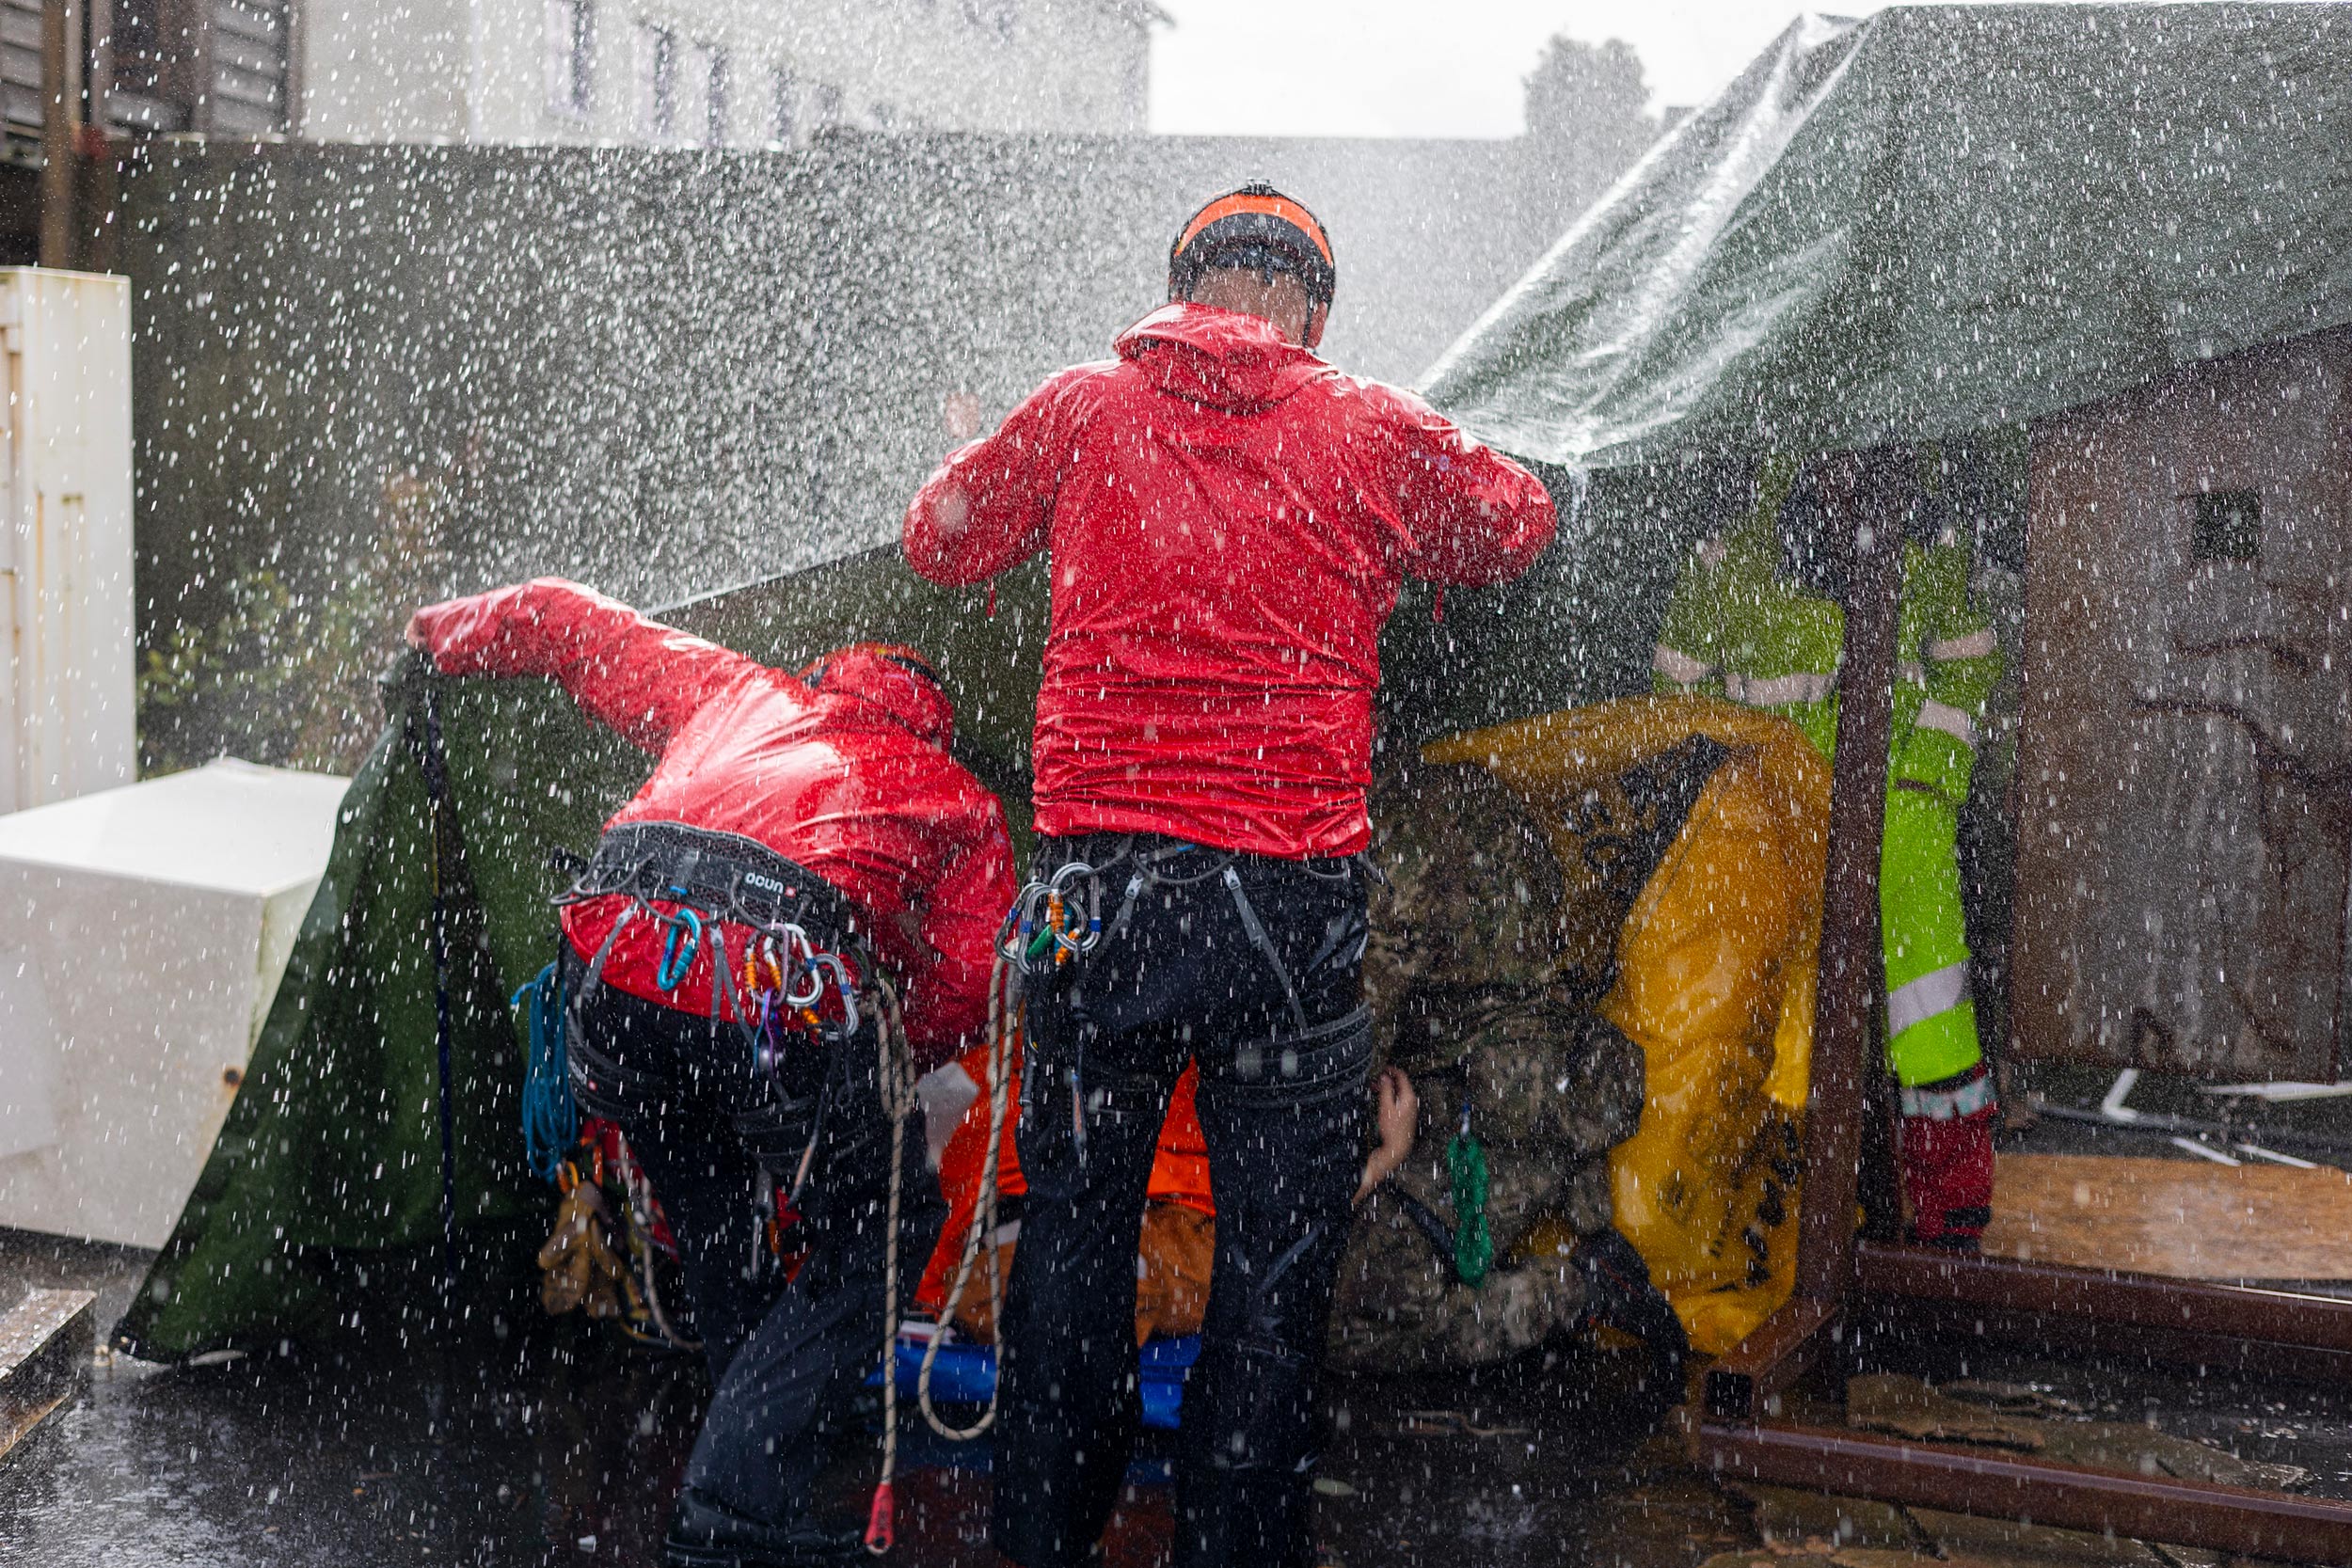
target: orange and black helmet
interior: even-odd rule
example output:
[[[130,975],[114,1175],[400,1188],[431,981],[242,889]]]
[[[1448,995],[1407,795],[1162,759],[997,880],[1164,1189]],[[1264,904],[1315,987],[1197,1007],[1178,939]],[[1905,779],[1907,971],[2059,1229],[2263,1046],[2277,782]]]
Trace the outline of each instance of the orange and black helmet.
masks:
[[[1336,286],[1336,269],[1329,239],[1322,224],[1307,208],[1265,182],[1253,182],[1211,199],[1182,227],[1170,249],[1169,285],[1171,299],[1188,298],[1201,273],[1213,267],[1245,267],[1268,275],[1279,271],[1299,276],[1311,300],[1328,307]]]

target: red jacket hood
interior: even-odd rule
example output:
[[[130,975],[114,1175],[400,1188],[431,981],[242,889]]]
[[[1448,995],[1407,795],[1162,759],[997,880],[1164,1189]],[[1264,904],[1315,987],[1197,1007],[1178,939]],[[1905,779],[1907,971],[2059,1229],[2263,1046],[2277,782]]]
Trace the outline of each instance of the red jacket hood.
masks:
[[[1120,357],[1135,362],[1160,390],[1194,403],[1232,412],[1253,412],[1279,403],[1317,377],[1329,372],[1329,367],[1308,350],[1286,341],[1271,323],[1255,316],[1185,301],[1166,306],[1131,325],[1114,341]]]
[[[953,711],[950,702],[940,687],[909,667],[925,663],[912,649],[883,643],[856,643],[826,655],[802,671],[802,677],[818,692],[844,694],[874,705],[919,737],[946,751],[953,741]]]

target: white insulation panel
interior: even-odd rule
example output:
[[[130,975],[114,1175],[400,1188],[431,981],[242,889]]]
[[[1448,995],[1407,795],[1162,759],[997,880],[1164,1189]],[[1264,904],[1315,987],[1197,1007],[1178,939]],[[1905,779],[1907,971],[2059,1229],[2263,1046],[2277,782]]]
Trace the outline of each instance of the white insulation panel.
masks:
[[[152,1247],[167,1240],[220,1132],[326,863],[346,780],[229,761],[0,817],[0,1226]]]

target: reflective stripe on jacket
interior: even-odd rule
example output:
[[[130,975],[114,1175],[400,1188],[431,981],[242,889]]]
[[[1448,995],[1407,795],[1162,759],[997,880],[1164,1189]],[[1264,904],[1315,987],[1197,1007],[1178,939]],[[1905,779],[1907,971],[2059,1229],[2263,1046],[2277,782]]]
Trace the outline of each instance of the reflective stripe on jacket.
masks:
[[[1958,811],[1966,799],[1980,717],[2002,671],[1996,637],[1969,603],[1966,550],[1944,545],[1904,546],[1887,796],[1880,879],[1883,942],[1889,996],[1889,1061],[1904,1085],[1942,1081],[1980,1062],[1957,862]],[[1779,578],[1774,535],[1754,519],[1727,539],[1694,554],[1671,599],[1652,661],[1658,688],[1704,690],[1790,719],[1827,755],[1834,752],[1843,625],[1837,606],[1797,590]]]

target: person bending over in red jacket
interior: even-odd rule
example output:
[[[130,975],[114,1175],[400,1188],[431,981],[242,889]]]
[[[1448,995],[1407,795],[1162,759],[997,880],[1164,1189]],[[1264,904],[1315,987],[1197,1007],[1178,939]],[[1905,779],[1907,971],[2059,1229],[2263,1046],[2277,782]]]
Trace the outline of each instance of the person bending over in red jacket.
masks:
[[[809,1488],[821,1456],[811,1431],[869,1371],[882,1329],[884,1220],[891,1137],[878,1080],[878,988],[885,978],[898,989],[917,1069],[946,1060],[982,1027],[994,933],[1013,893],[1009,843],[1000,801],[947,754],[953,713],[936,674],[912,649],[858,643],[789,674],[669,627],[571,582],[543,579],[418,610],[407,637],[443,673],[554,677],[585,713],[659,758],[646,784],[607,824],[595,857],[563,901],[573,1095],[584,1113],[616,1121],[667,1211],[716,1390],[687,1468],[665,1559],[674,1564],[793,1564],[856,1560],[860,1536],[810,1519]],[[809,1257],[782,1291],[753,1287],[741,1264],[761,1184],[794,1187]],[[917,1138],[911,1139],[899,1219],[909,1285],[942,1212]]]
[[[1185,223],[1170,251],[1170,302],[1118,336],[1115,359],[1057,373],[986,437],[956,451],[919,490],[904,520],[903,551],[917,573],[945,584],[974,584],[1049,549],[1051,619],[1034,734],[1037,868],[1083,910],[1077,961],[1054,963],[1033,980],[1018,1153],[1029,1186],[1006,1309],[993,1540],[1023,1568],[1087,1561],[1113,1505],[1136,1428],[1132,1263],[1154,1141],[1176,1075],[1194,1059],[1218,1219],[1203,1350],[1188,1380],[1178,1465],[1177,1565],[1283,1565],[1302,1559],[1315,1442],[1313,1402],[1332,1282],[1359,1169],[1370,1039],[1359,995],[1366,899],[1353,858],[1364,847],[1378,635],[1407,576],[1448,584],[1495,584],[1521,574],[1553,535],[1554,509],[1539,482],[1402,390],[1343,375],[1315,356],[1336,283],[1328,236],[1306,208],[1266,186],[1248,186],[1215,199]]]

